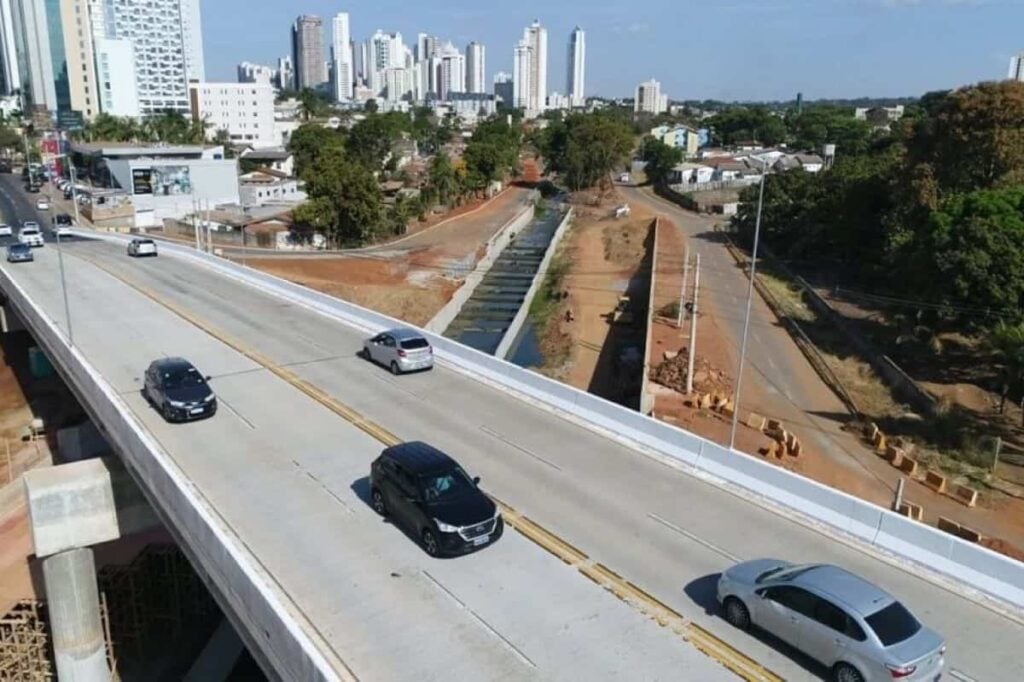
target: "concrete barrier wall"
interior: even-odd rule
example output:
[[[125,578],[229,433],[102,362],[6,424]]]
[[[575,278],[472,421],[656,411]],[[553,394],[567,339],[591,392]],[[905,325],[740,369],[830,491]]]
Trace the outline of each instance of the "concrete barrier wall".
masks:
[[[553,256],[573,217],[574,208],[570,207],[554,234],[523,301],[521,306],[502,338],[495,352],[495,356],[502,359],[506,358],[511,349],[512,345],[529,315],[529,311],[533,300],[538,290],[546,277]]]
[[[428,332],[438,360],[458,371],[491,384],[644,451],[676,461],[690,469],[744,489],[755,497],[812,523],[827,525],[834,531],[920,565],[921,570],[935,570],[973,588],[1019,607],[1024,607],[1024,564],[1008,557],[950,535],[752,457],[733,452],[672,425],[656,421],[637,412]],[[206,265],[222,274],[372,334],[397,324],[394,319],[255,270],[185,248],[167,246],[162,252]]]
[[[169,530],[177,539],[197,570],[252,651],[286,680],[344,680],[355,679],[330,647],[227,524],[129,410],[117,393],[76,348],[70,348],[54,323],[4,271],[0,270],[0,286],[19,312],[60,373],[112,445]]]
[[[474,293],[476,288],[484,278],[499,256],[509,243],[513,235],[525,227],[534,218],[535,206],[531,203],[501,228],[488,245],[486,254],[466,278],[462,286],[454,293],[452,298],[426,325],[425,329],[441,335],[458,315],[464,305]]]
[[[653,330],[653,324],[655,316],[655,296],[658,273],[658,253],[660,226],[660,217],[656,217],[653,226],[653,246],[648,306],[645,330],[644,363],[643,361],[640,400],[640,412],[646,415],[650,414],[654,406],[654,396],[650,393],[649,384],[650,368],[654,361],[652,354],[654,347],[652,342]]]

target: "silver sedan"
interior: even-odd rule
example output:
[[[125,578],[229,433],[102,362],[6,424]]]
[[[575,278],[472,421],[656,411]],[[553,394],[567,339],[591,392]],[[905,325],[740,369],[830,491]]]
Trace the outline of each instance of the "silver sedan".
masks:
[[[383,332],[365,341],[362,355],[367,359],[389,368],[393,374],[397,375],[405,372],[431,369],[433,365],[433,352],[429,342],[421,333],[409,328],[398,328]]]
[[[839,682],[871,682],[876,680],[933,681],[940,679],[944,663],[945,643],[937,633],[924,626],[896,599],[876,586],[841,568],[827,565],[797,565],[774,559],[760,559],[737,564],[723,573],[718,582],[717,596],[728,622],[740,628],[757,626],[799,649],[828,668],[833,679]]]

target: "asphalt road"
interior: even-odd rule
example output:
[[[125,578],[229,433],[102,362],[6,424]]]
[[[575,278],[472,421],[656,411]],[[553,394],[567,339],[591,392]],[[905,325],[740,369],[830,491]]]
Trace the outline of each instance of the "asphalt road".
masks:
[[[744,497],[670,467],[614,441],[443,366],[429,373],[397,377],[356,357],[362,336],[345,326],[168,256],[135,262],[119,248],[95,241],[69,245],[73,322],[92,329],[79,345],[129,397],[146,361],[161,354],[186,354],[215,376],[213,385],[230,406],[210,422],[167,428],[138,401],[132,403],[150,427],[196,474],[221,506],[272,553],[281,552],[282,576],[298,570],[305,579],[295,588],[345,636],[341,650],[362,653],[373,645],[338,622],[342,601],[324,601],[323,594],[337,594],[349,569],[374,576],[400,563],[402,575],[448,570],[444,584],[461,596],[491,600],[478,608],[502,622],[496,627],[528,657],[569,664],[557,676],[609,678],[622,671],[615,663],[632,650],[621,639],[641,633],[649,647],[636,656],[650,666],[629,672],[632,680],[676,676],[679,670],[693,670],[690,679],[707,679],[695,668],[660,668],[686,645],[652,657],[648,622],[610,634],[613,627],[568,641],[581,626],[558,609],[566,575],[586,584],[587,580],[535,557],[513,532],[497,546],[465,560],[427,563],[404,536],[379,526],[356,497],[344,497],[377,449],[328,419],[206,337],[95,270],[87,258],[157,293],[299,375],[404,439],[425,439],[452,453],[497,496],[787,679],[815,679],[826,672],[769,636],[736,631],[721,620],[713,604],[716,575],[735,560],[766,556],[843,565],[894,593],[949,641],[948,667],[967,680],[1024,679],[1018,644],[1024,640],[1024,620],[997,612],[932,579],[922,567],[898,565],[760,507]],[[38,262],[14,269],[59,321],[63,317],[50,250]],[[302,491],[300,467],[328,485],[354,510],[321,517],[308,506],[320,495],[314,486]],[[416,585],[412,606],[393,603],[404,595],[380,585],[373,605],[392,615],[396,608],[419,610],[426,586]],[[494,670],[517,670],[515,660],[498,657]],[[264,509],[252,499],[276,501]],[[552,630],[560,618],[572,626]],[[352,516],[353,530],[338,524]]]

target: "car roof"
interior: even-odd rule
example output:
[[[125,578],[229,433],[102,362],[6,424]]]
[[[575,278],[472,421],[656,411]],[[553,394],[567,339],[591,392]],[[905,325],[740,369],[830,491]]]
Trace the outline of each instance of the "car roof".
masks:
[[[195,369],[191,362],[181,357],[169,357],[165,358],[161,358],[153,361],[152,365],[161,371],[167,371],[175,369]]]
[[[28,249],[29,245],[18,242],[16,243],[12,243],[7,246],[8,249],[17,250],[21,250]]]
[[[384,454],[395,460],[415,474],[423,474],[451,468],[458,465],[454,459],[436,448],[420,441],[411,441],[392,446],[385,450]]]
[[[397,340],[403,340],[417,338],[423,338],[423,334],[416,330],[411,328],[404,328],[397,328],[385,331],[384,333],[392,336]]]
[[[891,604],[895,600],[891,595],[880,588],[848,571],[839,567],[830,565],[820,565],[809,569],[796,576],[789,584],[811,589],[823,596],[840,603],[863,617],[868,616]]]

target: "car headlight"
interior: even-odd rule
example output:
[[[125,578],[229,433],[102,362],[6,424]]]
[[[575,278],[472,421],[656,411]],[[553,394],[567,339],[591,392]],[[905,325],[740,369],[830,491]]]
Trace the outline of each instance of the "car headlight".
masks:
[[[209,395],[203,399],[203,402],[206,403],[212,402],[215,398],[215,394],[211,394]]]
[[[459,527],[447,524],[443,522],[438,519],[434,518],[434,522],[435,522],[439,531],[445,533],[455,533],[459,531]]]
[[[185,407],[185,403],[180,401],[178,401],[170,400],[169,403],[172,407],[181,408]]]

